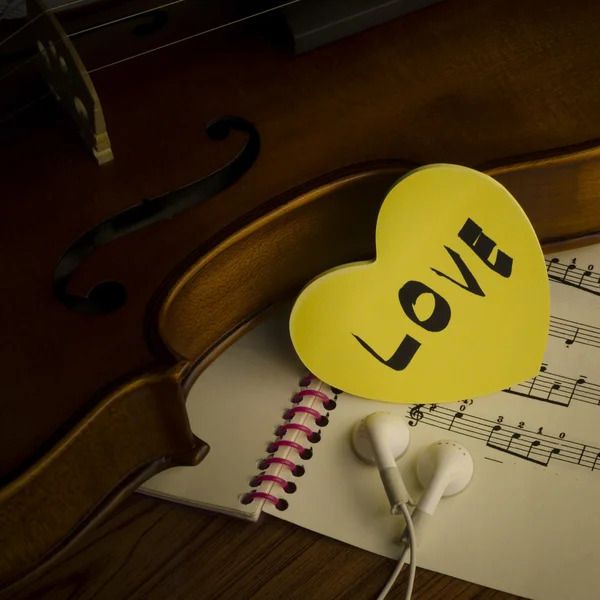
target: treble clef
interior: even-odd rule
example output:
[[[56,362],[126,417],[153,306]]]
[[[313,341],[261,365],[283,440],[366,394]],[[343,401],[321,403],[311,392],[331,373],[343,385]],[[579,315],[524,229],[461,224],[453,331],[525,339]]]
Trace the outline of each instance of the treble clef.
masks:
[[[423,419],[424,415],[422,411],[422,405],[416,405],[410,409],[409,414],[410,419],[408,422],[409,426],[415,427],[419,422],[419,421]]]

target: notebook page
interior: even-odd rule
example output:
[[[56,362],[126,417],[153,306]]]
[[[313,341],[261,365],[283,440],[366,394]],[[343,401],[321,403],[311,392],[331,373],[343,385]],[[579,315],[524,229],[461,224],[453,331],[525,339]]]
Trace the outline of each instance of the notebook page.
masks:
[[[369,413],[384,409],[404,416],[412,424],[410,451],[399,464],[414,500],[421,494],[414,467],[419,450],[440,439],[454,439],[466,445],[474,456],[475,472],[471,485],[460,495],[442,500],[419,547],[419,566],[536,600],[596,600],[600,595],[600,583],[595,575],[600,553],[598,538],[600,530],[600,289],[600,245],[547,257],[551,294],[550,336],[542,369],[536,378],[500,393],[467,402],[417,407],[367,401],[342,393],[303,481],[287,511],[281,512],[265,507],[266,512],[342,541],[396,559],[400,552],[394,540],[404,528],[403,519],[389,515],[389,506],[376,469],[362,463],[350,449],[350,433],[354,423]]]
[[[289,310],[288,308],[250,332],[225,351],[197,380],[190,391],[186,404],[193,432],[210,445],[210,453],[197,467],[175,467],[159,474],[147,481],[139,490],[148,494],[252,520],[258,519],[263,502],[256,500],[247,506],[240,502],[241,495],[249,491],[249,482],[258,472],[257,461],[267,455],[266,446],[275,438],[274,429],[282,423],[282,413],[291,407],[290,398],[299,388],[299,379],[305,374],[305,370],[295,355],[287,334]],[[275,456],[285,457],[291,453],[290,448],[281,448]],[[282,467],[275,465],[268,470],[269,474],[278,474]],[[260,491],[269,492],[273,484],[262,484]],[[285,439],[296,439],[298,432],[290,432]],[[304,420],[300,415],[295,421]]]

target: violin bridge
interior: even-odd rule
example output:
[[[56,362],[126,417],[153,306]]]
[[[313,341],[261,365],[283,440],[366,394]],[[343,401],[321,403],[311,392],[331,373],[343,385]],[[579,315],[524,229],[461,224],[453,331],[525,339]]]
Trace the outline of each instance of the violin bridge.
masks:
[[[77,51],[58,20],[47,8],[41,0],[27,0],[28,15],[36,38],[42,74],[51,91],[57,100],[68,112],[76,124],[85,143],[99,164],[103,164],[113,160],[113,155],[104,117],[99,98],[89,75]]]

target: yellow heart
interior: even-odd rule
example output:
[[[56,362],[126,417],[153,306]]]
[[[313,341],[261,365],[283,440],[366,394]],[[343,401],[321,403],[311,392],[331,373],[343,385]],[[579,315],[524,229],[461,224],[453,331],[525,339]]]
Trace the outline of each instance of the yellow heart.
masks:
[[[543,255],[532,226],[518,203],[505,188],[486,174],[454,165],[433,165],[410,172],[388,192],[379,214],[376,231],[377,258],[373,261],[340,266],[321,275],[306,286],[297,299],[290,318],[291,338],[298,356],[312,373],[332,386],[365,398],[402,403],[438,403],[455,401],[499,391],[536,375],[542,361],[549,328],[549,288]]]

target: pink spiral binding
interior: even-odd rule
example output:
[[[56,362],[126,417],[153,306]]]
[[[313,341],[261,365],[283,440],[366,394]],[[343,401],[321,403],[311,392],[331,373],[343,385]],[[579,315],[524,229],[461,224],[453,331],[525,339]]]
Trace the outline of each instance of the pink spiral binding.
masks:
[[[297,469],[297,465],[291,461],[287,459],[278,457],[267,457],[261,461],[261,465],[260,468],[265,470],[272,464],[280,464],[287,467],[293,473]]]
[[[302,424],[292,423],[288,423],[290,424],[285,424],[278,427],[277,431],[277,435],[281,436],[285,434],[285,432],[291,429],[301,431],[306,434],[307,437],[310,438],[315,434],[310,428]]]
[[[285,446],[293,448],[298,451],[300,455],[304,454],[308,449],[303,447],[302,445],[296,442],[288,440],[278,440],[270,443],[268,449],[269,453],[275,453],[280,446]]]
[[[288,468],[296,477],[304,474],[304,467],[288,459],[270,455],[259,463],[259,469],[266,470],[273,464],[278,464]],[[269,444],[267,451],[271,454],[275,453],[280,447],[290,447],[297,451],[303,460],[308,460],[312,455],[312,449],[306,448],[297,442],[290,440],[278,439]],[[285,510],[288,506],[287,501],[269,493],[257,491],[253,491],[244,495],[241,501],[245,504],[249,504],[256,499],[262,499],[271,503],[280,510]],[[265,481],[275,483],[288,493],[292,493],[296,488],[295,484],[275,475],[263,473],[257,476],[252,480],[251,485],[259,485]],[[327,417],[314,408],[305,406],[294,406],[284,413],[284,418],[290,421],[298,412],[312,415],[316,422],[323,425],[327,425]],[[317,442],[320,438],[320,434],[314,431],[307,426],[300,423],[286,423],[277,428],[277,435],[284,435],[287,430],[295,430],[304,432],[308,439]],[[299,404],[305,396],[318,397],[326,408],[333,402],[326,394],[318,390],[304,389],[293,395],[292,404]],[[308,386],[314,378],[311,373],[300,381],[300,387]]]
[[[284,418],[287,420],[292,418],[297,413],[306,413],[312,415],[316,420],[320,420],[323,416],[320,412],[315,409],[311,407],[301,406],[297,406],[290,409],[288,409],[284,415]]]
[[[262,492],[251,492],[246,494],[242,500],[242,503],[246,504],[250,504],[254,499],[263,499],[268,501],[272,503],[277,508],[284,511],[287,507],[287,501],[280,499],[273,495],[268,493]]]
[[[296,484],[292,482],[287,481],[281,477],[275,475],[263,474],[258,476],[254,477],[250,485],[253,487],[257,487],[263,482],[267,481],[275,483],[279,485],[287,493],[292,493],[296,491]]]
[[[322,400],[324,405],[328,404],[331,400],[325,393],[315,390],[302,390],[294,395],[292,402],[295,403],[299,403],[303,397],[308,396],[308,395],[317,397]]]
[[[285,420],[291,420],[295,414],[300,413],[304,413],[309,414],[314,417],[315,423],[319,426],[323,427],[327,425],[329,421],[329,413],[326,415],[324,415],[318,411],[311,407],[301,406],[296,406],[286,411],[283,416]]]
[[[250,485],[256,486],[265,481],[270,481],[278,484],[282,487],[285,488],[287,484],[287,481],[280,477],[273,475],[264,474],[256,477],[252,480],[252,484]]]

